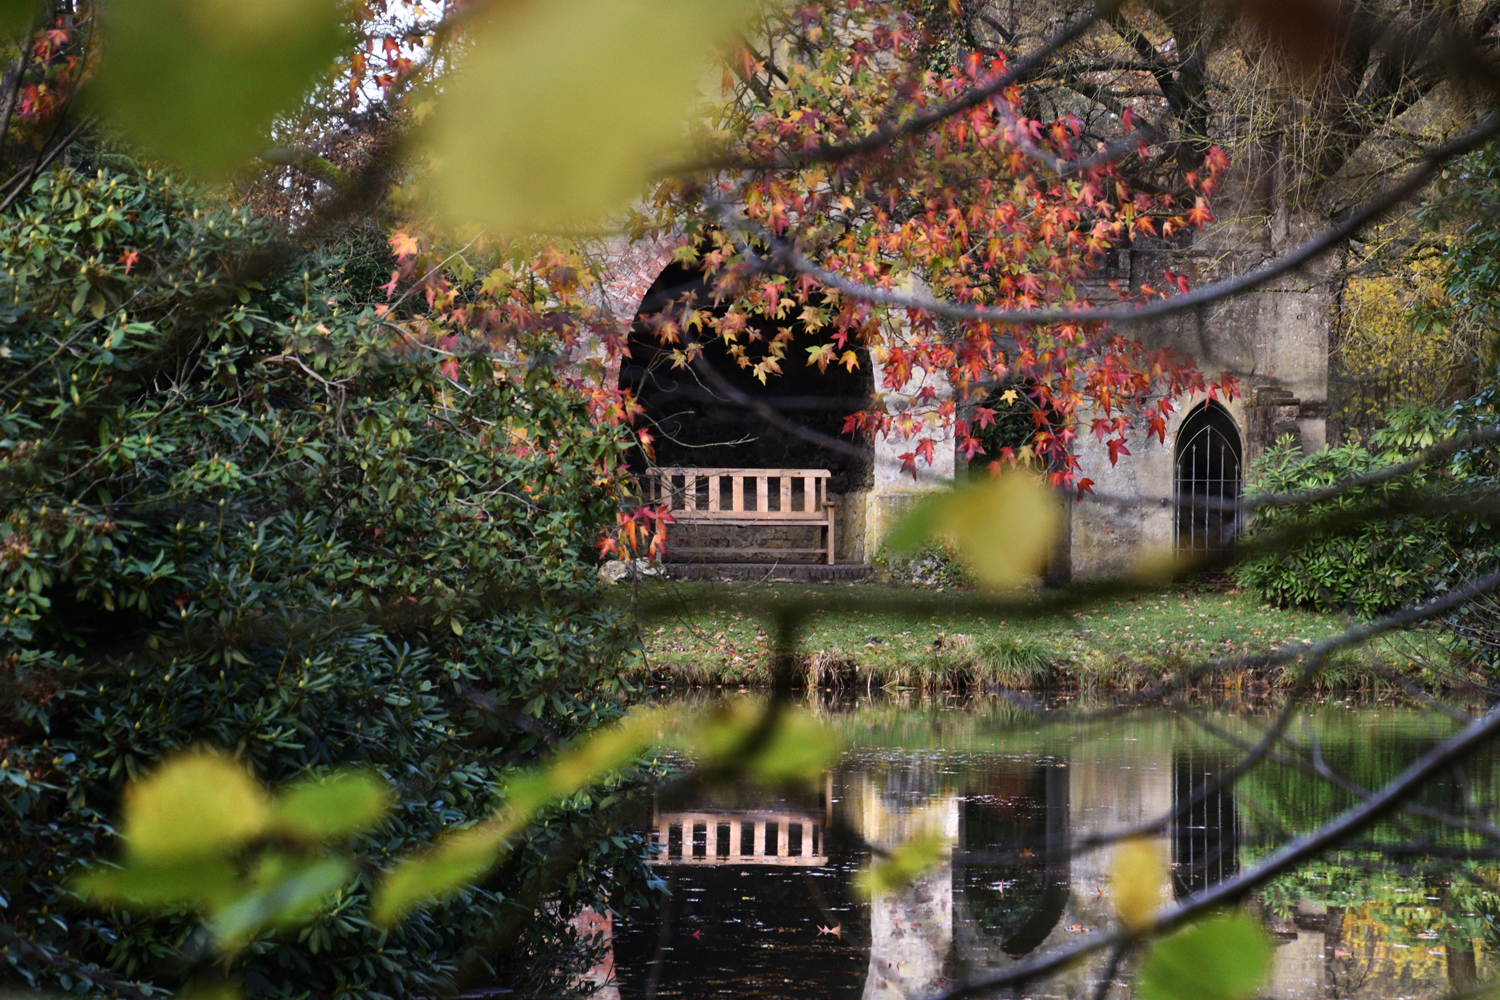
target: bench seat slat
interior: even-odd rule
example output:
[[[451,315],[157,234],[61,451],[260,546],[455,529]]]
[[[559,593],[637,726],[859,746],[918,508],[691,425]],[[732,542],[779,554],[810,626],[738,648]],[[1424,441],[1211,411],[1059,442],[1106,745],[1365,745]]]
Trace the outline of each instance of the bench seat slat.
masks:
[[[773,550],[761,548],[744,548],[697,546],[690,547],[681,545],[671,547],[670,552],[677,554],[701,554],[708,553],[730,555],[761,555],[774,556],[784,554],[826,554],[825,547],[808,548],[778,548]]]

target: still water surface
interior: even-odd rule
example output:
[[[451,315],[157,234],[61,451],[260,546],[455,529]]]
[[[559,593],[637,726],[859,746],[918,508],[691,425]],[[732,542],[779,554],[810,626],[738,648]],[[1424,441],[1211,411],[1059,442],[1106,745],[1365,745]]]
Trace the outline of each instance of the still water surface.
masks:
[[[627,911],[611,928],[615,995],[627,998],[914,998],[955,981],[996,971],[1110,928],[1109,849],[1069,855],[1068,844],[1138,825],[1190,800],[1236,759],[1234,750],[1181,712],[1119,718],[1087,725],[1043,726],[1005,705],[882,702],[820,707],[850,748],[817,789],[786,798],[735,789],[654,816],[655,870],[664,883],[658,907]],[[1277,942],[1267,997],[1379,1000],[1437,997],[1489,975],[1500,899],[1484,887],[1500,882],[1500,872],[1473,865],[1463,872],[1396,869],[1365,856],[1333,858],[1269,887],[1251,903]],[[1172,864],[1174,895],[1197,891],[1232,874],[1353,800],[1303,772],[1273,764],[1256,770],[1233,794],[1211,794],[1180,816],[1158,840]],[[1379,783],[1452,730],[1453,724],[1419,711],[1334,703],[1310,707],[1291,734],[1366,787]],[[864,898],[855,884],[869,852],[840,827],[885,848],[920,832],[936,834],[946,846],[943,863],[907,890]],[[1011,995],[1092,998],[1103,957]],[[1252,740],[1270,715],[1266,709],[1225,704],[1196,713],[1222,729]],[[1487,799],[1496,774],[1489,761],[1476,761],[1463,774],[1473,794]],[[1458,779],[1429,788],[1428,803],[1452,809],[1457,803]],[[1129,962],[1110,996],[1129,996]]]

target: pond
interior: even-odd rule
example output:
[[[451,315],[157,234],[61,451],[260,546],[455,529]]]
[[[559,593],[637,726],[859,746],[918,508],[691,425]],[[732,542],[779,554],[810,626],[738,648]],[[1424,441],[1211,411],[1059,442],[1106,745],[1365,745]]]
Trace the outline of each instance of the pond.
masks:
[[[1269,709],[1233,704],[1049,726],[1005,704],[880,701],[815,707],[843,735],[848,750],[816,788],[779,796],[740,787],[654,813],[652,866],[661,883],[658,906],[625,911],[610,927],[614,980],[605,997],[916,998],[945,985],[1006,968],[1113,926],[1108,887],[1112,848],[1070,853],[1069,844],[1133,827],[1197,799],[1158,837],[1177,896],[1214,885],[1355,799],[1298,769],[1272,762],[1255,770],[1231,793],[1202,793],[1237,757],[1222,735],[1253,740],[1270,718]],[[1274,967],[1264,995],[1282,999],[1436,997],[1488,976],[1500,898],[1488,891],[1500,872],[1472,864],[1462,869],[1396,868],[1368,854],[1328,858],[1267,886],[1250,903],[1276,942]],[[1455,726],[1432,714],[1403,709],[1333,703],[1308,706],[1289,733],[1305,747],[1315,746],[1330,766],[1369,788],[1392,775]],[[871,844],[888,848],[917,833],[935,835],[943,845],[943,861],[908,888],[867,898],[858,886]],[[1101,956],[1010,995],[1092,997],[1105,960]],[[1489,761],[1473,761],[1461,777],[1473,794],[1488,797],[1497,774]],[[1429,805],[1454,806],[1460,778],[1428,788]],[[1125,962],[1110,996],[1129,997],[1130,961]],[[1411,836],[1411,826],[1390,825],[1386,836]]]

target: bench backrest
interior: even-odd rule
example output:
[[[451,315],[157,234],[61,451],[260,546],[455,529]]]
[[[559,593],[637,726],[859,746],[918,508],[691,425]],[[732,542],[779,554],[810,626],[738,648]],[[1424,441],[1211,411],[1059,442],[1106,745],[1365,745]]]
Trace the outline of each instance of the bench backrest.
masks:
[[[790,520],[823,519],[824,504],[828,502],[827,487],[830,471],[820,469],[744,469],[665,467],[650,470],[645,477],[647,500],[664,506],[674,513],[688,514],[695,518]]]

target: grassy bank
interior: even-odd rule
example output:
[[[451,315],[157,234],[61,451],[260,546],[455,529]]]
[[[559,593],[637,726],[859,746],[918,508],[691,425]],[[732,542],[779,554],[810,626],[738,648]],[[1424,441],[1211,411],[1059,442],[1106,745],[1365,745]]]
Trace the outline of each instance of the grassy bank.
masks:
[[[859,611],[815,619],[803,637],[802,664],[808,682],[821,687],[973,690],[988,686],[1022,688],[1135,689],[1201,661],[1321,641],[1348,627],[1348,622],[1333,616],[1267,607],[1246,591],[1224,587],[1182,587],[1147,596],[1089,601],[1063,616],[1040,620],[955,613],[928,615],[924,621]],[[734,608],[723,596],[763,597],[770,586],[778,600],[813,599],[828,586],[780,584],[676,584],[642,583],[644,597],[679,596],[684,610],[646,625],[647,657],[639,679],[649,683],[682,686],[763,686],[769,682],[769,637],[761,620]],[[1435,631],[1417,631],[1379,640],[1332,656],[1321,671],[1320,688],[1369,691],[1382,685],[1381,673],[1394,670],[1429,689],[1451,683],[1442,636]],[[1216,685],[1282,685],[1289,676],[1283,668],[1258,672],[1228,670],[1204,682]],[[901,591],[869,584],[841,584],[877,596],[890,596]],[[707,596],[711,587],[719,609],[695,610],[695,596]]]

